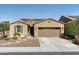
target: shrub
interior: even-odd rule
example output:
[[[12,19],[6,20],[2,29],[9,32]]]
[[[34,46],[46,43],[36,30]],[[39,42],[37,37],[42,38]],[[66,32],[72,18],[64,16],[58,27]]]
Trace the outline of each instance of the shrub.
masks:
[[[78,30],[78,36],[79,34],[79,16],[75,17],[75,20],[77,24]]]
[[[5,40],[10,40],[10,38],[5,38]]]
[[[20,35],[20,33],[18,32],[13,34],[15,35],[14,36],[18,35],[19,37]]]
[[[4,38],[7,38],[7,35],[5,35]]]
[[[0,36],[0,40],[8,40],[11,39],[6,36]]]
[[[65,35],[73,38],[74,36],[78,34],[78,29],[76,25],[76,22],[74,21],[69,21],[65,26]]]

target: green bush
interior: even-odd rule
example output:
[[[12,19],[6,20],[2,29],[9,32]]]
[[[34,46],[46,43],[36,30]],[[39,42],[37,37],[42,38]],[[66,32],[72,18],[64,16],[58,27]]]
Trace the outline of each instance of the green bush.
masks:
[[[65,35],[71,37],[73,37],[78,34],[78,29],[75,21],[69,21],[65,26]]]

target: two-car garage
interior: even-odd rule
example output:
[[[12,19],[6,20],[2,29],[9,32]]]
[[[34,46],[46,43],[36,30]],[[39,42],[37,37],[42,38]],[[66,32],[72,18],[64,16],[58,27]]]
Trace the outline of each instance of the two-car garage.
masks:
[[[60,37],[60,28],[55,28],[57,27],[53,28],[55,27],[39,27],[38,30],[38,36],[41,37]]]
[[[60,37],[62,33],[63,35],[64,31],[64,24],[59,22],[60,21],[50,20],[46,20],[41,22],[40,22],[36,24],[35,23],[34,31],[34,35],[37,37]]]

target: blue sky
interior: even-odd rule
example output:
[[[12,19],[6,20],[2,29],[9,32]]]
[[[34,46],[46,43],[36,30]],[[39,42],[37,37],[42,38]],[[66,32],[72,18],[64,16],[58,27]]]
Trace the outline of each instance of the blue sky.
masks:
[[[66,15],[79,15],[79,5],[75,4],[76,5],[70,5],[66,4],[68,5],[62,4],[58,5],[60,4],[56,5],[58,4],[5,4],[1,5],[0,3],[0,21],[5,20],[13,21],[23,18],[46,18],[44,19],[48,18],[52,18],[57,20],[61,17],[59,16]]]

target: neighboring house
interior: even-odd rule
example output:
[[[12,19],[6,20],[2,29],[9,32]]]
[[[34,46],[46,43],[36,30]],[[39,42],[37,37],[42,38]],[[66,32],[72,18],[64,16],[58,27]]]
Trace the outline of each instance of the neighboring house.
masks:
[[[70,21],[75,20],[75,17],[77,16],[61,16],[59,20],[60,21],[64,22],[65,23],[69,22]]]
[[[23,35],[26,35],[28,33],[33,36],[36,37],[59,37],[64,34],[64,23],[62,22],[51,19],[21,19],[18,21],[14,22],[10,24],[10,29],[9,34],[12,35],[17,32],[19,32]]]

